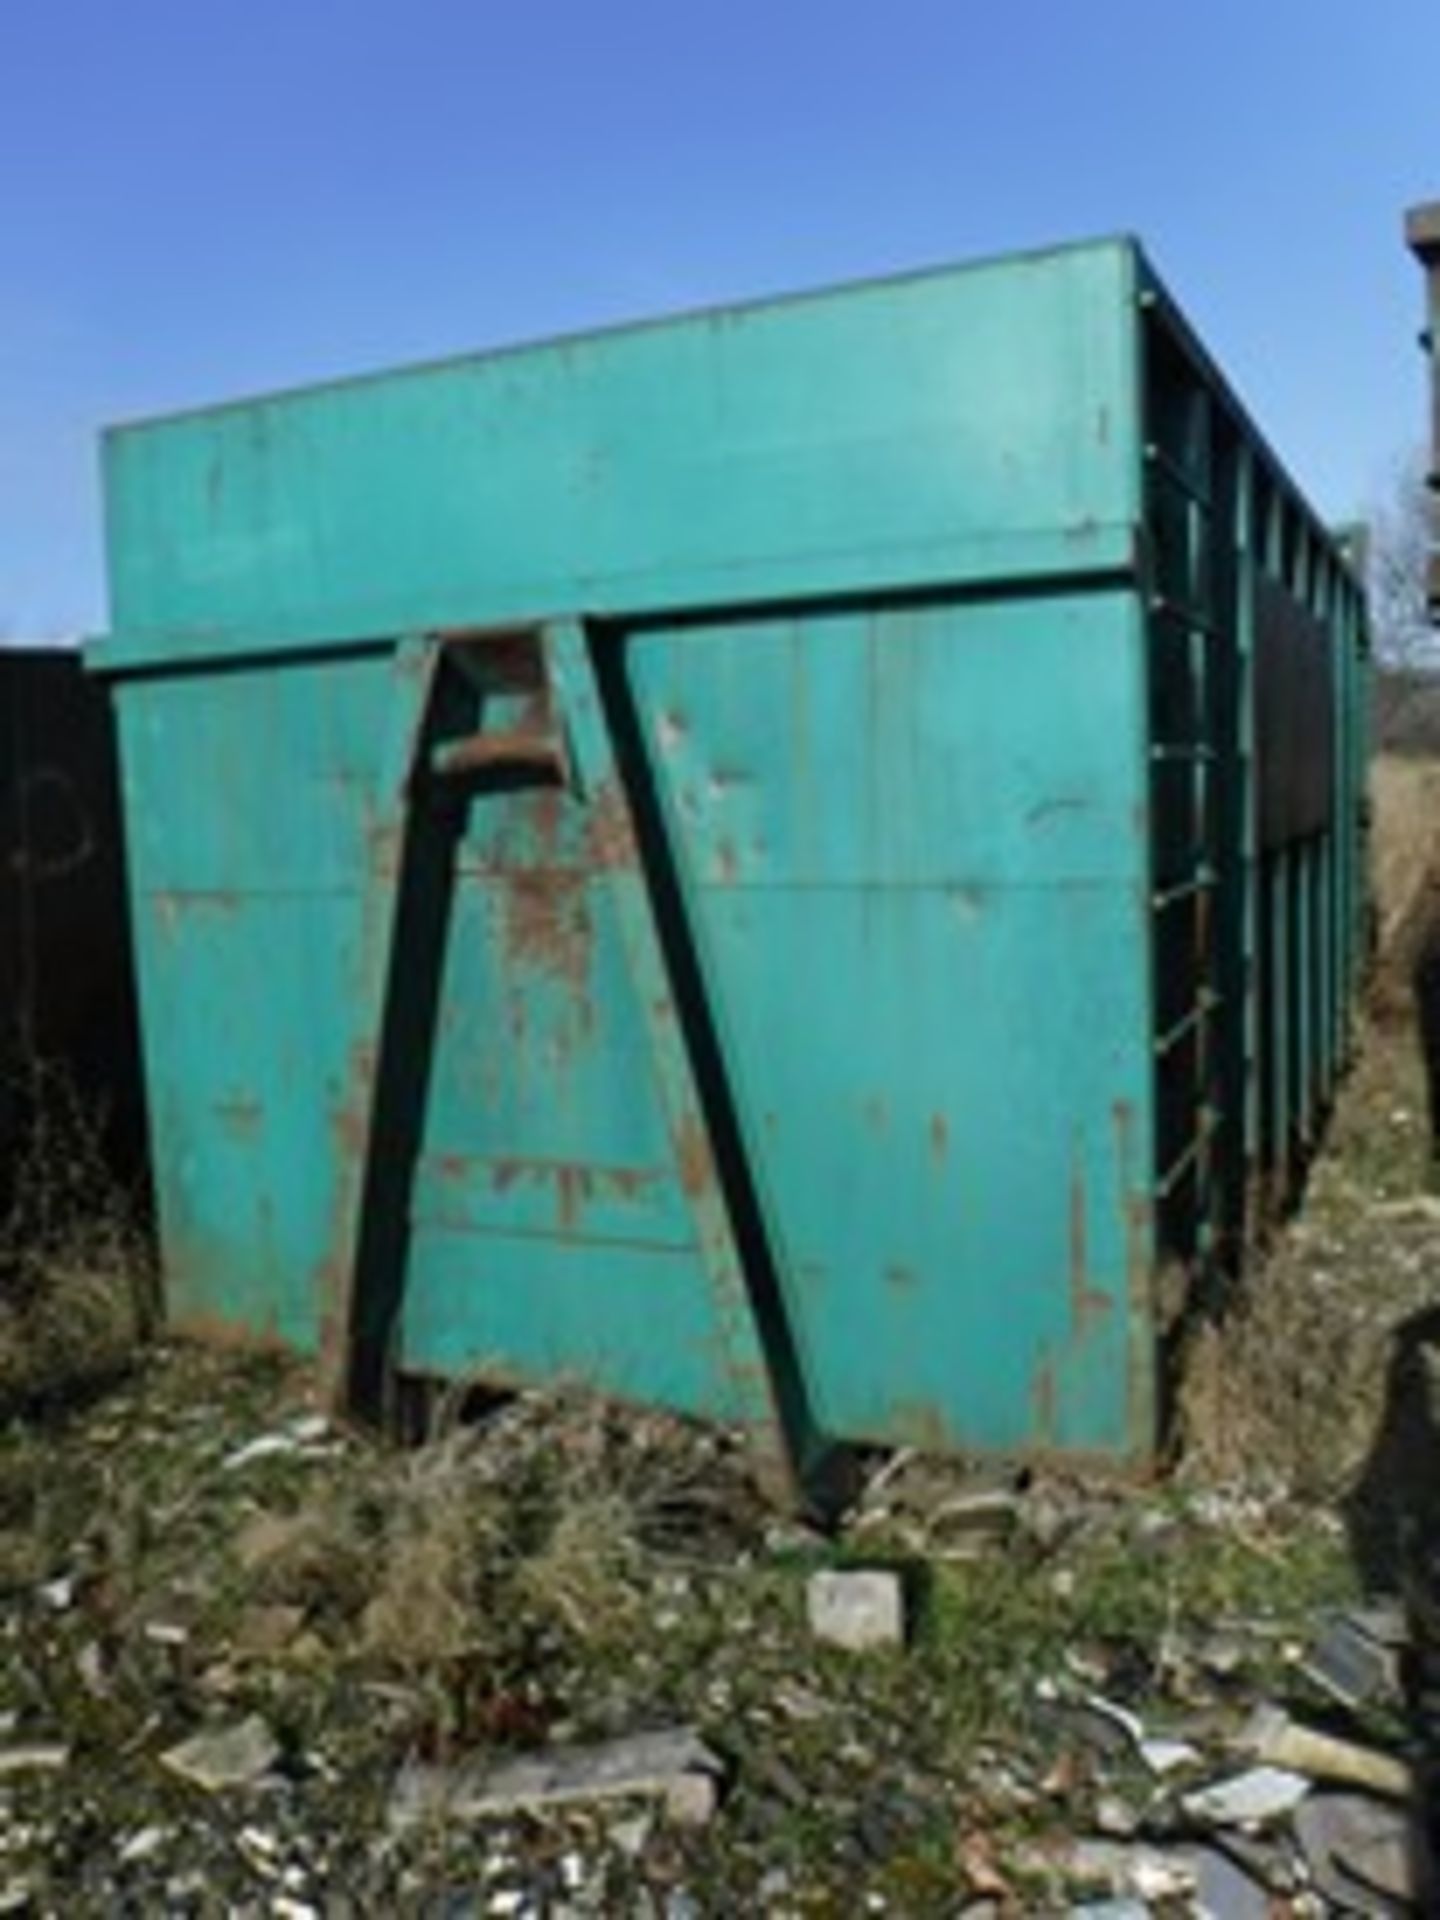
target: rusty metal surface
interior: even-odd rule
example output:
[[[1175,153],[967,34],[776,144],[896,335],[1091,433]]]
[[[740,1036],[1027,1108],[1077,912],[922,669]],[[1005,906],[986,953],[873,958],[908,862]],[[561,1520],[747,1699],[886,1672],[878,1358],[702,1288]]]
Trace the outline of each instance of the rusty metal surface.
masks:
[[[1322,777],[1286,744],[1287,715],[1320,726],[1311,632],[1257,587],[1243,486],[1280,500],[1271,575],[1314,614],[1329,590],[1324,535],[1161,296],[1136,248],[1113,243],[316,391],[121,433],[108,448],[117,632],[96,655],[117,676],[129,764],[171,1287],[181,1311],[326,1349],[338,1388],[375,1404],[395,1371],[588,1380],[614,1393],[747,1422],[808,1469],[833,1441],[922,1444],[1138,1463],[1156,1443],[1159,1243],[1181,1265],[1206,1258],[1218,1031],[1240,1035],[1233,1137],[1245,1144],[1244,1072],[1256,1073],[1255,985],[1218,978],[1246,948],[1263,886],[1242,824],[1259,804],[1216,808],[1204,756],[1274,787],[1282,828],[1315,834]],[[1252,696],[1268,743],[1252,765],[1234,719]],[[1332,1025],[1295,988],[1297,1047]],[[1199,659],[1227,656],[1224,714]],[[1349,759],[1330,776],[1347,820]]]

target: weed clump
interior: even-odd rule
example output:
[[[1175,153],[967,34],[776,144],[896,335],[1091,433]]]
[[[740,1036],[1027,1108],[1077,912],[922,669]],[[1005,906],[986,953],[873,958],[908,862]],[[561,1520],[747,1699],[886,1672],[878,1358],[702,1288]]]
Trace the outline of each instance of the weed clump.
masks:
[[[62,1068],[30,1056],[13,1071],[9,1102],[19,1118],[20,1147],[7,1174],[0,1221],[0,1417],[80,1395],[116,1376],[134,1359],[157,1314],[155,1263],[139,1200],[116,1181],[104,1153],[104,1116],[87,1106]]]
[[[739,1443],[660,1414],[645,1414],[566,1387],[530,1391],[494,1409],[479,1424],[457,1425],[453,1406],[440,1409],[429,1441],[407,1453],[375,1456],[366,1479],[319,1487],[258,1542],[245,1532],[235,1542],[252,1598],[301,1610],[308,1629],[368,1671],[437,1692],[453,1711],[476,1689],[490,1701],[558,1670],[624,1646],[642,1619],[659,1565],[724,1564],[759,1540],[765,1507]]]

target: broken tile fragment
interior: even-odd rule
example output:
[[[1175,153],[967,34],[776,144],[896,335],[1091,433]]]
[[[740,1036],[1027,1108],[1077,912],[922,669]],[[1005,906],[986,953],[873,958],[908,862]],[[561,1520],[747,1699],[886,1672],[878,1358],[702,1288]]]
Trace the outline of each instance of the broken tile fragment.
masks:
[[[592,1746],[557,1749],[492,1766],[467,1762],[451,1767],[411,1764],[403,1768],[390,1798],[391,1826],[404,1827],[437,1815],[465,1819],[627,1796],[660,1799],[682,1824],[702,1824],[714,1809],[714,1790],[722,1769],[718,1758],[691,1729],[680,1728],[629,1736]],[[690,1775],[704,1775],[711,1790],[702,1807],[702,1794],[687,1784]]]
[[[28,1772],[61,1770],[68,1765],[70,1757],[69,1745],[56,1742],[36,1742],[0,1749],[0,1777]]]
[[[280,1756],[280,1746],[263,1718],[252,1714],[229,1726],[200,1732],[166,1750],[159,1757],[160,1763],[168,1772],[210,1793],[251,1783],[269,1770]]]
[[[1292,1813],[1309,1793],[1311,1783],[1305,1776],[1273,1765],[1262,1765],[1210,1784],[1183,1797],[1182,1807],[1193,1820],[1217,1826],[1261,1825]]]

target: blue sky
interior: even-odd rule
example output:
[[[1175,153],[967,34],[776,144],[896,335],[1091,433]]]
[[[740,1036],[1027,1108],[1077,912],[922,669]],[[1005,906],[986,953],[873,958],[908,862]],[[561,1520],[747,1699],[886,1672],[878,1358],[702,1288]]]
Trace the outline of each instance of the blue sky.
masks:
[[[105,621],[95,441],[103,423],[328,376],[682,307],[1123,229],[1136,230],[1276,447],[1324,512],[1349,517],[1382,494],[1393,463],[1425,430],[1419,275],[1399,240],[1402,207],[1440,192],[1440,7],[1435,0],[1311,0],[870,0],[723,0],[0,0],[0,631],[35,634],[94,629]]]

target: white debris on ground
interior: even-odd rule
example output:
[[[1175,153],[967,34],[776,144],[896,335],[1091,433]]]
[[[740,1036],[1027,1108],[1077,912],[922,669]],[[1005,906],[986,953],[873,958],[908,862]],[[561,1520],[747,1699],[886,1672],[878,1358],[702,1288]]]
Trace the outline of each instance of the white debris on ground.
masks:
[[[807,1588],[807,1610],[811,1633],[823,1643],[855,1653],[902,1646],[905,1638],[903,1592],[899,1576],[892,1571],[852,1570],[821,1570],[810,1577]]]
[[[559,1390],[498,1400],[409,1453],[336,1429],[308,1403],[305,1376],[284,1366],[161,1346],[136,1375],[57,1420],[0,1429],[0,1912],[324,1915],[424,1911],[526,1916],[956,1914],[974,1920],[1200,1914],[1224,1920],[1424,1911],[1417,1805],[1430,1777],[1418,1683],[1432,1626],[1424,1592],[1376,1578],[1372,1544],[1415,1537],[1391,1471],[1414,1437],[1379,1445],[1391,1331],[1427,1306],[1440,1259],[1440,1218],[1413,1188],[1423,1153],[1422,1102],[1378,1076],[1271,1271],[1310,1314],[1288,1350],[1268,1322],[1189,1407],[1192,1446],[1184,1473],[1146,1490],[902,1453],[876,1461],[843,1524],[830,1532],[766,1501],[740,1438]],[[1237,1378],[1280,1382],[1235,1423]],[[1314,1363],[1316,1329],[1341,1328],[1331,1372]]]

